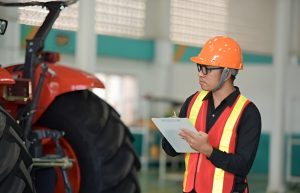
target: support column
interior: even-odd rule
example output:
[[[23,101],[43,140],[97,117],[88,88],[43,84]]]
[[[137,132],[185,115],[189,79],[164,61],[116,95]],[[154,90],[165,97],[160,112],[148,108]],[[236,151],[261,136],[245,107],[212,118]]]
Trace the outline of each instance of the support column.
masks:
[[[92,72],[96,63],[97,51],[96,37],[95,28],[95,7],[96,5],[95,0],[90,0],[88,1],[80,1],[79,4],[79,18],[78,16],[79,26],[77,31],[76,44],[76,66],[81,69],[91,72]]]
[[[284,115],[285,109],[284,97],[285,91],[286,69],[289,64],[289,53],[290,47],[289,41],[290,33],[291,25],[290,27],[291,11],[291,0],[277,0],[276,18],[275,45],[274,53],[273,57],[274,61],[275,72],[274,76],[275,80],[275,85],[274,122],[274,126],[271,132],[270,155],[269,167],[268,190],[269,193],[281,193],[285,191],[284,184],[284,149],[283,151],[285,134],[284,131]]]
[[[170,68],[173,61],[173,46],[169,38],[170,30],[169,31],[170,21],[170,0],[152,0],[147,2],[146,25],[146,36],[155,39],[155,46],[154,55],[155,57],[153,62],[152,83],[153,87],[150,94],[159,97],[167,98],[170,88],[170,82],[172,81],[170,75]],[[157,116],[162,116],[163,113],[165,113],[167,103],[160,103],[155,104],[151,105],[151,113]]]
[[[170,14],[171,0],[152,0],[147,2],[147,6],[146,27],[146,34],[147,36],[155,39],[155,55],[153,67],[154,67],[152,74],[153,88],[151,91],[151,94],[158,97],[169,98],[170,94],[172,83],[171,73],[173,61],[173,45],[170,40]],[[167,158],[165,153],[160,147],[159,166],[159,181],[163,184],[167,176],[166,163]],[[153,116],[164,116],[170,104],[163,102],[159,102],[155,103],[153,102],[150,106],[150,110]]]

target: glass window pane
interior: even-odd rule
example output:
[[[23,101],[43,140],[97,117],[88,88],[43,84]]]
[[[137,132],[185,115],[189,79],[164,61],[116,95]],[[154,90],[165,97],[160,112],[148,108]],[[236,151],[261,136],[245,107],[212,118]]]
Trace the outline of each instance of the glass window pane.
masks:
[[[102,34],[122,36],[131,37],[143,37],[145,33],[144,29],[145,27],[145,11],[146,7],[145,6],[146,0],[96,0],[96,33]]]
[[[139,38],[144,37],[145,31],[145,22],[146,0],[96,0],[95,13],[95,30],[97,34],[101,34],[131,37]],[[59,18],[55,22],[53,28],[76,31],[78,28],[78,22],[79,2],[75,3],[61,12]],[[46,16],[48,11],[39,7],[25,7],[19,8],[20,12],[20,16],[19,19],[20,23],[30,25],[36,26],[40,26]]]
[[[79,3],[78,2],[70,6],[61,11],[60,15],[56,21],[55,22],[53,28],[60,29],[76,31],[78,28],[78,7]],[[25,7],[19,8],[20,13],[19,20],[20,23],[23,24],[35,26],[40,26],[44,20],[48,12],[49,11],[44,8],[43,10],[40,6],[33,6],[29,7]]]
[[[121,116],[121,119],[128,125],[132,125],[138,118],[138,86],[136,78],[134,76],[124,75],[105,74],[101,73],[97,73],[96,75],[105,85],[106,89],[93,89],[94,93],[107,102],[116,109]]]
[[[270,15],[272,12],[272,5],[268,5],[263,1],[255,1],[255,3],[244,3],[242,7],[233,6],[232,2],[228,0],[171,0],[170,23],[170,38],[172,42],[185,45],[197,46],[197,47],[201,46],[210,38],[217,35],[227,35],[237,40],[241,46],[243,50],[265,53],[272,53],[272,34],[269,28],[273,26],[270,23]],[[248,8],[247,5],[251,5],[257,8],[263,7],[268,9],[266,13],[258,13],[254,16],[252,10]],[[265,14],[264,18],[259,18],[260,14]],[[242,12],[245,14],[240,15],[238,14]]]

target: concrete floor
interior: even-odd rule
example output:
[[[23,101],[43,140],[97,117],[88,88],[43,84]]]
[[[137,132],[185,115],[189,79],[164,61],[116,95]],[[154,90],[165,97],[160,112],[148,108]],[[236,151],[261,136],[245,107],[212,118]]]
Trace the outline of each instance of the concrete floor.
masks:
[[[157,168],[153,168],[146,171],[141,171],[139,174],[142,193],[178,193],[182,192],[182,184],[181,180],[177,177],[173,178],[172,179],[168,178],[164,180],[159,180],[159,177]],[[263,174],[251,174],[248,179],[251,193],[266,193],[267,181],[267,175]],[[300,193],[300,184],[293,184],[286,193]]]

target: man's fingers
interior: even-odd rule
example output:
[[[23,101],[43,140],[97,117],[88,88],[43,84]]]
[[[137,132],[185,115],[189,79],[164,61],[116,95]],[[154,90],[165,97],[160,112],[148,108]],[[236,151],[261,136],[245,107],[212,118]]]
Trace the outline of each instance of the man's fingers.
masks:
[[[181,129],[181,132],[188,136],[192,137],[193,135],[194,137],[194,132],[187,129],[183,129],[185,128]]]

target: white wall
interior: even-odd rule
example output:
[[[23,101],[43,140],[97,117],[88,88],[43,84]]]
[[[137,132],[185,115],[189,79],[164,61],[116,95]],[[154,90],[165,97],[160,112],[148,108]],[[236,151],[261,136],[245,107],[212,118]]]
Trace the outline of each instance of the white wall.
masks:
[[[242,72],[238,75],[236,83],[238,85],[240,85],[240,89],[242,93],[246,96],[252,101],[254,102],[259,109],[261,113],[262,119],[262,127],[263,131],[269,131],[273,128],[272,115],[274,111],[274,96],[275,90],[274,79],[275,81],[274,72],[274,67],[270,65],[257,65],[257,64],[253,66],[246,66]]]

